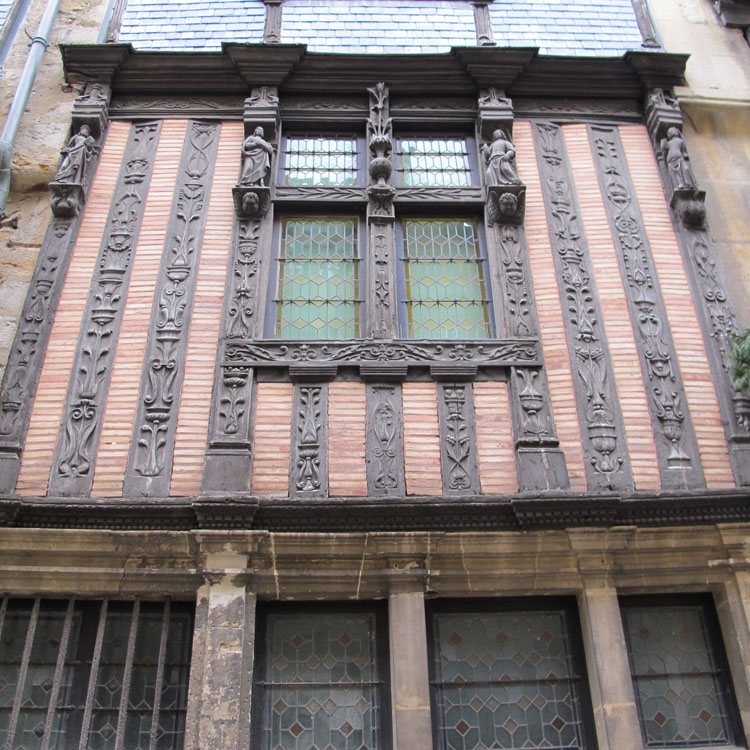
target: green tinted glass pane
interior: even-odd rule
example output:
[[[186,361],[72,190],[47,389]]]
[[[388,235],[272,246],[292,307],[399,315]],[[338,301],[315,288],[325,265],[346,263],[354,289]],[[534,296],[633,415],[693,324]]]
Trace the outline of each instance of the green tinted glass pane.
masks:
[[[284,221],[279,258],[279,280],[277,306],[276,335],[282,338],[306,338],[327,339],[357,337],[359,330],[359,275],[356,239],[357,219],[290,219]]]
[[[356,184],[357,168],[356,140],[337,138],[288,138],[286,142],[285,167],[284,171],[285,181],[287,185],[308,186],[325,185],[348,186]]]
[[[377,667],[375,655],[375,623],[372,615],[316,614],[307,613],[303,615],[276,615],[269,618],[268,666],[266,676],[264,747],[269,749],[310,750],[314,748],[334,748],[342,750],[367,750],[377,748],[377,714],[380,709]]]
[[[484,277],[484,268],[476,226],[473,221],[450,219],[418,219],[404,221],[404,259],[407,317],[410,337],[433,339],[487,338],[490,334],[489,308]]]
[[[732,744],[721,681],[706,635],[704,614],[702,606],[670,607],[627,607],[622,609],[636,693],[648,747],[681,747]]]
[[[462,139],[417,139],[399,141],[398,160],[398,168],[403,185],[416,187],[465,186],[471,185],[471,171],[466,141]]]
[[[478,750],[488,748],[582,748],[581,712],[570,655],[563,612],[530,612],[441,614],[435,617],[435,668],[440,746],[443,750]]]

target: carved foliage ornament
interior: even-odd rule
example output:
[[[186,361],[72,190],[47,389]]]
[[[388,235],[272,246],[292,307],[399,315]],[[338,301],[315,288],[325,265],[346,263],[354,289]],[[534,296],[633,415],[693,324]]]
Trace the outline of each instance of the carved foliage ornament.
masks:
[[[685,416],[683,410],[684,392],[673,354],[671,339],[655,282],[655,271],[648,247],[644,239],[645,233],[639,214],[633,207],[633,199],[624,170],[621,146],[614,129],[593,128],[595,155],[623,263],[627,283],[626,287],[641,345],[640,349],[651,392],[651,410],[655,414],[662,436],[668,447],[667,466],[671,468],[689,467],[691,463],[690,455],[685,451],[683,428]]]
[[[175,215],[170,225],[171,235],[166,251],[168,260],[163,266],[157,292],[158,304],[157,314],[151,338],[148,371],[142,399],[142,420],[138,427],[139,435],[134,466],[137,473],[144,477],[154,477],[161,474],[165,467],[165,451],[177,389],[180,361],[178,350],[186,334],[186,311],[191,303],[194,271],[198,249],[200,226],[205,213],[207,177],[210,164],[210,153],[214,147],[218,132],[218,125],[192,121],[189,131],[189,145],[182,172]]]
[[[401,450],[400,439],[402,428],[400,406],[397,402],[398,394],[395,386],[374,386],[371,391],[373,398],[370,405],[370,411],[368,424],[373,440],[372,456],[375,464],[371,490],[374,494],[385,495],[397,494],[402,484],[400,480],[401,469],[399,465]]]
[[[616,397],[593,289],[591,283],[590,262],[581,242],[582,235],[571,192],[570,179],[566,167],[560,127],[547,123],[535,125],[540,150],[542,177],[553,224],[551,232],[561,284],[566,300],[564,310],[573,342],[574,367],[584,400],[583,411],[588,443],[593,452],[589,461],[595,473],[602,476],[609,486],[613,480],[612,475],[620,472],[625,462],[622,445],[616,419]]]
[[[472,436],[467,423],[468,419],[467,410],[471,407],[467,404],[466,393],[467,385],[459,384],[452,384],[441,387],[446,412],[443,441],[444,445],[444,455],[447,460],[447,465],[444,469],[446,489],[450,491],[469,492],[473,490],[470,465],[470,458],[472,450]]]
[[[308,493],[320,491],[322,487],[321,479],[320,434],[322,429],[321,416],[321,386],[300,386],[298,390],[298,403],[296,445],[297,450],[295,468],[293,479],[294,486],[298,493]]]

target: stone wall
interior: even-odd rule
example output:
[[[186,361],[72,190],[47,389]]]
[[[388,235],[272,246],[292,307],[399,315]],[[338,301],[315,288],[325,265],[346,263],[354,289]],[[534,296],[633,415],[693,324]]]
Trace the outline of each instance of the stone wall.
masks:
[[[741,29],[725,28],[708,0],[650,0],[651,9],[665,48],[669,52],[691,54],[686,71],[687,86],[677,88],[685,120],[684,133],[689,146],[695,172],[701,186],[707,193],[708,215],[739,322],[747,326],[750,322],[750,152],[748,144],[750,129],[750,48]]]
[[[95,41],[107,7],[107,0],[63,0],[50,37],[51,46],[44,55],[15,144],[12,163],[10,192],[6,205],[6,218],[0,224],[0,377],[2,376],[42,239],[51,215],[47,185],[53,178],[59,162],[59,153],[68,136],[71,108],[78,91],[64,82],[61,59],[58,47],[59,43],[91,43]],[[35,35],[46,4],[44,0],[33,0],[19,30],[3,70],[0,86],[0,105],[4,121],[25,62],[30,38]]]

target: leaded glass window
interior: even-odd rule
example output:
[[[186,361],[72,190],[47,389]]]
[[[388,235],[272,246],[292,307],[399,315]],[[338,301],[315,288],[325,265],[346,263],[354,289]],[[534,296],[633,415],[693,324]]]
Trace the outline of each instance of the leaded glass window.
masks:
[[[275,335],[280,338],[340,339],[359,337],[360,328],[360,288],[358,246],[358,222],[356,218],[343,217],[317,218],[289,218],[282,221],[278,266],[278,291],[276,303]]]
[[[421,138],[419,139],[402,139],[398,141],[397,158],[397,168],[400,184],[410,187],[442,187],[449,186],[456,187],[472,185],[472,173],[467,140],[462,138],[453,139],[437,138]]]
[[[292,611],[284,607],[272,609],[261,619],[257,673],[262,675],[255,696],[256,747],[271,750],[370,750],[389,747],[384,725],[388,716],[383,616],[360,608],[345,611],[319,610]]]
[[[461,605],[457,611],[447,604],[434,606],[430,621],[432,653],[433,715],[438,747],[442,750],[466,750],[546,748],[582,748],[592,746],[590,701],[585,691],[584,670],[577,625],[572,606],[538,608],[527,603],[515,604],[504,602],[502,611],[479,611],[475,603]]]
[[[179,750],[184,744],[185,717],[192,627],[192,609],[184,604],[94,601],[5,599],[0,606],[0,745],[7,748],[60,750],[81,745],[92,750],[113,750],[119,738],[120,747],[130,750]]]
[[[737,735],[736,712],[714,611],[708,601],[685,600],[677,601],[633,600],[623,599],[622,616],[630,660],[631,670],[644,740],[647,747],[676,747],[734,745]]]
[[[352,186],[357,183],[358,169],[358,157],[357,140],[353,138],[333,137],[328,138],[288,137],[285,141],[285,147],[282,159],[283,184],[294,186]]]
[[[490,309],[486,281],[486,269],[477,224],[473,219],[405,219],[402,224],[403,240],[402,270],[404,287],[402,325],[408,337],[428,339],[479,339],[491,336]]]

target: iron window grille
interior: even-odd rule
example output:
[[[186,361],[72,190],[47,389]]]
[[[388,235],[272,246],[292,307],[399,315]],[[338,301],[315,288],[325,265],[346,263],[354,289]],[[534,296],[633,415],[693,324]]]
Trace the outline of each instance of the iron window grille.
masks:
[[[0,747],[21,750],[178,750],[183,747],[193,620],[193,605],[169,602],[135,602],[7,598],[0,605]]]
[[[267,317],[272,321],[273,331],[271,335],[278,338],[335,339],[356,338],[360,336],[362,299],[361,300],[360,222],[357,217],[331,216],[297,216],[283,218],[278,228],[276,277],[272,287],[277,290]]]
[[[733,692],[718,622],[710,596],[660,597],[621,597],[621,611],[639,717],[645,746],[649,748],[735,746],[742,745],[738,710]]]
[[[585,676],[586,672],[575,601],[546,597],[542,600],[519,599],[472,601],[437,600],[428,603],[428,632],[433,722],[435,745],[440,750],[478,750],[482,748],[517,750],[524,748],[596,748],[593,714]]]
[[[477,184],[476,171],[476,161],[473,146],[473,139],[462,137],[444,138],[424,137],[398,138],[396,150],[396,167],[397,183],[404,187],[466,187]]]
[[[333,135],[329,136],[288,136],[283,139],[280,162],[280,184],[291,186],[315,187],[324,186],[346,187],[359,185],[362,180],[364,156],[361,139],[345,135]]]
[[[489,292],[487,260],[479,222],[470,218],[404,218],[399,225],[398,240],[401,250],[399,266],[400,301],[400,326],[403,338],[426,339],[482,339],[492,337],[492,313]]]
[[[253,693],[253,748],[269,750],[309,750],[334,747],[340,750],[384,750],[390,747],[387,631],[385,610],[383,606],[306,604],[259,605],[256,644],[255,689]]]

